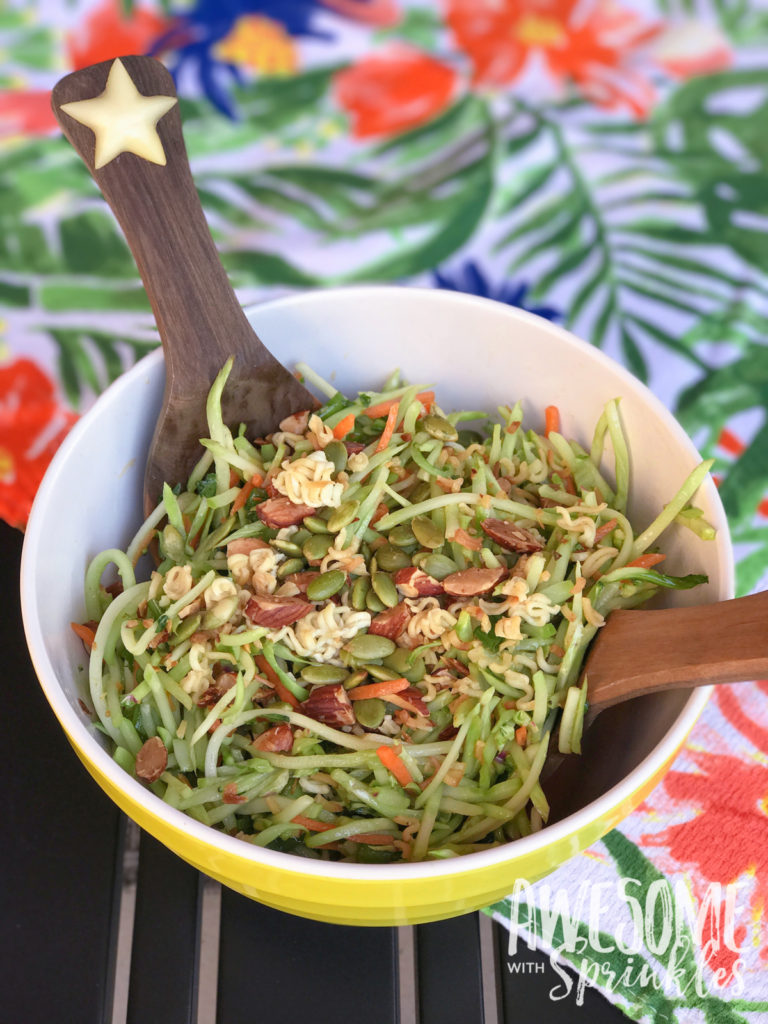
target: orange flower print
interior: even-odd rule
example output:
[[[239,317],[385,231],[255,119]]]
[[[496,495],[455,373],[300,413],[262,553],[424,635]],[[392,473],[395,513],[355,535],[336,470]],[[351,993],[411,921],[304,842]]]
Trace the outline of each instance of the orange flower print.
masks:
[[[533,56],[541,58],[548,72],[558,80],[571,80],[578,85],[583,94],[599,105],[609,108],[628,106],[637,116],[646,113],[653,99],[653,89],[649,81],[631,66],[633,51],[658,33],[658,26],[646,22],[636,13],[622,8],[610,0],[592,0],[586,4],[578,0],[444,0],[447,7],[447,21],[459,45],[468,55],[473,65],[475,83],[499,86],[509,84],[521,74]]]
[[[37,488],[53,455],[66,434],[77,418],[76,414],[62,408],[56,400],[53,383],[37,365],[30,360],[22,358],[0,367],[0,516],[12,525],[23,528],[26,523]]]
[[[536,59],[557,82],[573,82],[587,99],[606,109],[626,108],[639,117],[646,116],[656,96],[648,73],[655,64],[668,74],[679,77],[718,70],[730,63],[730,49],[716,30],[692,23],[667,29],[610,0],[443,0],[448,24],[460,48],[466,52],[472,64],[474,84],[500,87],[514,82]]]
[[[760,916],[768,898],[768,771],[763,763],[748,763],[727,754],[713,754],[689,749],[686,753],[701,770],[694,772],[669,771],[663,783],[664,792],[674,804],[687,805],[695,815],[689,820],[672,825],[658,833],[642,835],[641,844],[646,847],[667,847],[670,855],[683,869],[692,870],[694,884],[717,882],[727,885],[746,875],[754,876],[753,912]],[[718,961],[718,966],[730,966]]]
[[[76,69],[116,57],[148,52],[156,38],[168,28],[168,21],[147,8],[136,5],[129,16],[124,13],[120,0],[105,0],[102,4],[94,8],[67,40],[67,48],[71,66]]]
[[[334,84],[336,101],[351,115],[353,135],[357,138],[390,136],[426,122],[442,111],[454,98],[458,84],[458,76],[451,67],[419,51],[401,45],[365,58],[335,76]]]
[[[732,63],[732,53],[726,40],[715,26],[696,22],[685,22],[668,26],[651,47],[651,54],[654,60],[665,72],[674,77],[685,78],[701,74],[710,74],[727,68]]]

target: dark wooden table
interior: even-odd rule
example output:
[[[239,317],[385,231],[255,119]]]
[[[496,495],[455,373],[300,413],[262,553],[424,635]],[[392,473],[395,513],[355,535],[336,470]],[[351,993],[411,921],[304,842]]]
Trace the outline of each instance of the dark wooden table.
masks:
[[[544,957],[523,948],[514,960],[507,955],[506,931],[480,913],[413,928],[356,928],[311,922],[266,908],[209,881],[126,820],[86,773],[66,740],[37,683],[24,642],[18,599],[18,573],[23,535],[0,522],[0,641],[3,701],[0,725],[3,789],[10,809],[0,846],[0,1024],[245,1024],[294,1022],[368,1024],[490,1024],[526,1020],[566,1024],[617,1024],[627,1019],[591,989],[581,1007],[571,998],[553,1002],[548,993],[561,982]]]

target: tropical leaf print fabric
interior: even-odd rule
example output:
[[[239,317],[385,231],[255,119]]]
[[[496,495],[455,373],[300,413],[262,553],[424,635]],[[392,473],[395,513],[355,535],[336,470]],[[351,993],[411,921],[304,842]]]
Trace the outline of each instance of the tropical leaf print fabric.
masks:
[[[0,516],[22,528],[46,464],[71,424],[110,382],[157,343],[149,308],[128,248],[83,166],[59,134],[48,105],[50,88],[63,72],[138,51],[159,56],[175,75],[195,180],[225,264],[244,304],[292,290],[356,282],[393,282],[474,292],[556,319],[628,366],[673,410],[705,456],[712,456],[737,551],[739,593],[766,586],[768,532],[768,13],[762,3],[741,0],[137,0],[8,0],[0,9],[0,392]],[[700,981],[679,992],[592,977],[632,1017],[652,1021],[768,1021],[762,916],[768,889],[768,728],[766,683],[720,691],[665,781],[621,828],[550,879],[575,894],[580,881],[641,879],[644,891],[685,879],[695,899],[735,881],[741,885],[731,949],[709,934]],[[670,970],[650,934],[635,956],[653,975]],[[556,946],[546,934],[534,892],[528,923],[543,945]],[[613,967],[630,970],[620,952]]]

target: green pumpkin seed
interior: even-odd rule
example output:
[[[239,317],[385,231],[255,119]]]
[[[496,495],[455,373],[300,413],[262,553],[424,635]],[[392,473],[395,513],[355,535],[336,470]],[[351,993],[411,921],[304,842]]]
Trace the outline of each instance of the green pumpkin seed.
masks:
[[[391,577],[382,572],[375,572],[371,579],[371,585],[377,597],[383,602],[385,606],[391,608],[398,604],[399,600],[399,595],[396,587]]]
[[[370,634],[358,634],[344,645],[343,650],[355,658],[364,663],[384,658],[391,654],[397,645],[387,637]]]
[[[418,656],[411,661],[412,651],[398,646],[395,651],[384,660],[384,665],[395,673],[395,677],[405,677],[411,684],[419,681],[425,676],[426,668],[424,660]]]
[[[351,654],[342,648],[339,652],[338,656],[344,666],[351,670],[350,671],[355,672],[361,668],[362,662]]]
[[[426,548],[434,549],[439,547],[444,543],[445,537],[444,531],[438,527],[430,517],[426,516],[415,516],[411,522],[411,528],[416,538],[421,545]]]
[[[366,595],[366,609],[372,613],[377,614],[385,610],[386,606],[384,604],[371,588]]]
[[[181,620],[178,628],[174,633],[174,642],[181,642],[189,637],[198,630],[203,615],[198,613],[185,618]]]
[[[388,535],[389,543],[399,548],[405,548],[415,546],[417,542],[410,525],[406,523],[398,525],[391,530]]]
[[[348,674],[343,667],[327,665],[308,665],[301,669],[301,679],[311,684],[328,684],[344,682],[348,678]]]
[[[309,583],[306,593],[310,601],[315,602],[325,600],[331,597],[342,589],[346,582],[346,574],[342,571],[337,569],[322,573]]]
[[[374,679],[378,681],[386,681],[398,678],[401,678],[400,674],[391,669],[384,666],[385,665],[370,664],[367,667],[369,675]]]
[[[365,681],[368,677],[367,669],[359,668],[345,678],[343,685],[346,690],[351,690]]]
[[[303,546],[304,542],[313,534],[301,527],[294,532],[291,536],[291,541],[300,547]]]
[[[309,516],[303,520],[303,526],[313,534],[317,534],[321,535],[329,532],[328,523],[326,520],[318,516]]]
[[[357,720],[361,726],[370,729],[375,729],[379,727],[383,721],[386,713],[386,708],[384,702],[377,698],[356,701],[354,709]]]
[[[329,461],[333,462],[336,473],[344,470],[347,464],[348,456],[346,447],[342,441],[334,439],[328,443],[324,450],[326,457]]]
[[[356,500],[351,500],[341,504],[331,515],[327,522],[327,528],[331,533],[335,533],[347,526],[355,519],[360,506],[360,502]]]
[[[351,597],[351,604],[354,609],[360,611],[366,609],[366,598],[370,589],[370,582],[368,577],[359,577],[352,586]]]
[[[174,526],[168,524],[163,528],[160,540],[160,551],[163,556],[171,558],[174,562],[183,563],[186,561],[186,554],[184,541],[180,533]]]
[[[277,567],[276,573],[276,577],[281,580],[293,573],[302,571],[305,566],[304,558],[291,558],[286,560]]]
[[[432,553],[425,558],[420,564],[420,568],[429,575],[438,580],[441,580],[452,573],[458,571],[458,564],[452,559],[445,555],[436,553]]]
[[[276,539],[271,540],[271,546],[275,549],[285,554],[295,557],[299,557],[302,553],[302,549],[300,545],[294,541],[290,540]]]
[[[458,440],[461,445],[466,448],[473,444],[482,443],[483,439],[482,435],[477,431],[469,429],[463,429],[458,432]]]
[[[431,497],[431,489],[429,481],[420,481],[407,496],[410,501],[414,504],[417,504]]]
[[[302,552],[305,558],[310,562],[316,563],[321,561],[327,553],[333,543],[334,538],[328,533],[317,534],[309,538],[304,544],[302,548]]]
[[[430,414],[423,418],[421,424],[423,428],[430,436],[443,441],[456,441],[458,438],[458,432],[455,426],[441,416]]]
[[[385,544],[376,550],[376,563],[379,568],[387,572],[392,572],[398,569],[407,567],[411,564],[411,560],[407,553],[390,544]]]

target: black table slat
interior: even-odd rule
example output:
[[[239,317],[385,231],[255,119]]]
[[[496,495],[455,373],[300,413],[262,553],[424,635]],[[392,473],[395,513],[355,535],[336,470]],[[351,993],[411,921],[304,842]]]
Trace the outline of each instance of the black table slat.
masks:
[[[309,1021],[313,1024],[336,1024],[343,1020],[373,1024],[394,1024],[398,1020],[397,999],[397,932],[389,928],[352,928],[306,920],[261,906],[225,888],[222,894],[218,1000],[218,1021],[222,1024],[258,1024],[269,1021]]]
[[[18,581],[22,534],[0,521],[0,592],[3,596],[0,620],[0,663],[3,667],[3,707],[0,716],[0,744],[6,781],[6,840],[0,844],[0,1018],[4,1022],[27,1021],[76,1021],[80,1024],[98,1024],[111,1018],[112,971],[119,878],[120,814],[79,762],[40,689],[26,649],[19,606]]]
[[[497,968],[500,979],[502,998],[502,1016],[505,1023],[526,1019],[545,1020],[549,1024],[627,1024],[626,1016],[606,1000],[598,990],[587,986],[580,992],[578,976],[571,969],[558,965],[557,970],[551,966],[549,957],[537,950],[530,950],[523,941],[519,941],[516,953],[510,957],[508,950],[508,932],[496,922],[498,957]]]
[[[141,833],[127,1018],[127,1024],[145,1024],[149,1021],[161,1021],[165,1024],[195,1024],[197,1013],[197,978],[202,878],[198,872],[146,833]]]
[[[478,914],[470,914],[448,920],[417,926],[416,931],[417,965],[417,983],[419,994],[420,1024],[482,1024],[484,1019]]]

